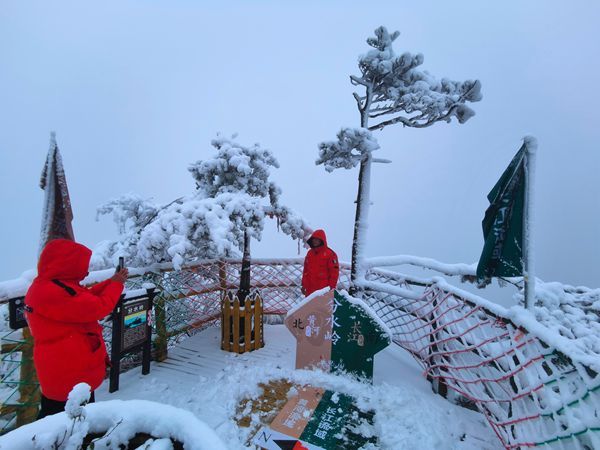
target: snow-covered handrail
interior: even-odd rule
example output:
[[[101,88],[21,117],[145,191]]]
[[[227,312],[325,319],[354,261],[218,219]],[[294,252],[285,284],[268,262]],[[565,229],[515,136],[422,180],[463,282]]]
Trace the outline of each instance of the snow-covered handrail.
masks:
[[[421,257],[409,255],[397,255],[393,256],[388,256],[368,258],[364,262],[364,266],[367,268],[388,267],[393,266],[410,265],[439,272],[439,273],[451,276],[475,276],[476,272],[477,264],[455,263],[443,263],[431,258]]]
[[[27,270],[18,278],[0,282],[0,304],[6,303],[9,299],[17,297],[24,296],[36,275],[36,270]],[[128,267],[130,278],[138,277],[151,273],[156,273],[167,272],[176,270],[171,262],[166,263],[158,263],[144,267]],[[302,264],[304,259],[299,257],[297,258],[252,258],[252,264],[259,265],[286,264]],[[100,282],[109,278],[114,274],[114,268],[92,271],[88,275],[82,282],[83,285],[91,285]],[[187,264],[180,269],[185,270],[216,262],[215,260],[209,259],[203,259]],[[242,261],[238,258],[227,258],[222,260],[224,263],[238,263]]]

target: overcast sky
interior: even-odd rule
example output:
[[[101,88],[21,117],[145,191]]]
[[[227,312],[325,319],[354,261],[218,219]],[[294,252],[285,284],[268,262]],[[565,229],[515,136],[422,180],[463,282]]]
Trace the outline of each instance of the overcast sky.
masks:
[[[482,80],[484,100],[473,105],[477,115],[464,125],[443,123],[427,129],[388,128],[376,133],[382,148],[377,156],[392,159],[392,164],[374,166],[367,255],[410,254],[432,257],[447,262],[476,262],[483,244],[481,225],[488,193],[528,133],[539,139],[535,221],[537,274],[541,279],[600,287],[600,129],[598,80],[600,65],[600,5],[593,1],[417,2],[291,2],[105,1],[37,2],[0,0],[0,280],[13,278],[36,264],[43,194],[38,185],[52,129],[56,131],[71,194],[76,238],[90,247],[117,234],[109,217],[95,222],[96,206],[123,193],[133,192],[166,203],[195,189],[187,165],[212,154],[211,139],[218,133],[238,133],[241,143],[259,142],[273,151],[282,166],[273,176],[283,189],[283,201],[306,217],[313,226],[327,230],[330,244],[344,261],[350,257],[357,169],[329,174],[314,164],[319,141],[333,139],[340,127],[360,125],[348,75],[357,73],[357,56],[369,49],[365,41],[379,24],[401,32],[395,50],[424,53],[424,68],[439,77]],[[297,246],[269,225],[261,244],[253,244],[255,256],[297,256]]]

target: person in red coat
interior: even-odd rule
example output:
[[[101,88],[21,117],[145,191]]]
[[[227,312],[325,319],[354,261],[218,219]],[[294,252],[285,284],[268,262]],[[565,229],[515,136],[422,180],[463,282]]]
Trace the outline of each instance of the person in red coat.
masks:
[[[122,269],[111,278],[90,288],[83,287],[79,284],[87,275],[92,252],[87,247],[69,240],[58,239],[50,241],[44,248],[38,261],[38,274],[26,294],[26,316],[33,339],[34,363],[42,392],[41,409],[38,418],[63,411],[69,393],[76,384],[86,382],[94,391],[104,379],[108,357],[102,333],[102,328],[98,321],[112,312],[121,295],[128,274],[127,269]]]
[[[307,241],[307,244],[311,247],[305,258],[302,280],[302,293],[307,296],[316,291],[328,287],[335,290],[338,280],[339,274],[339,265],[337,256],[335,252],[327,246],[327,240],[324,230],[319,229],[315,231]]]

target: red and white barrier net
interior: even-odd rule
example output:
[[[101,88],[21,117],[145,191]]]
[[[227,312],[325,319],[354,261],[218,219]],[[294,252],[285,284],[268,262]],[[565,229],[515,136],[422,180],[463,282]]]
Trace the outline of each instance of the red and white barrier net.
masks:
[[[600,378],[596,372],[572,361],[565,355],[555,350],[527,331],[516,326],[510,321],[491,312],[483,306],[446,290],[435,283],[411,282],[410,278],[374,271],[367,275],[363,297],[376,313],[392,329],[394,342],[409,351],[423,367],[425,376],[431,381],[438,392],[475,406],[483,413],[506,449],[541,446],[570,449],[600,449]]]

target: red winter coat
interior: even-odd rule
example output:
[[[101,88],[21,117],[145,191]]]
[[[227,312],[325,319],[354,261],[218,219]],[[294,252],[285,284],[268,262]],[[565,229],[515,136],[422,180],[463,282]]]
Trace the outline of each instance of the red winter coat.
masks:
[[[34,362],[43,395],[51,400],[66,401],[68,394],[75,385],[81,382],[89,384],[93,391],[101,384],[105,375],[107,354],[101,327],[98,321],[110,313],[114,308],[123,290],[123,283],[107,280],[88,289],[78,284],[87,276],[90,258],[92,252],[84,246],[68,240],[58,239],[49,242],[42,251],[38,265],[38,274],[26,294],[25,303],[29,307],[26,316],[34,341]]]
[[[305,290],[305,295],[307,296],[316,291],[323,288],[328,287],[334,290],[338,282],[339,272],[339,268],[338,259],[336,253],[328,247],[325,232],[322,230],[316,230],[311,236],[311,238],[317,238],[323,241],[323,245],[319,247],[310,249],[305,257],[302,281],[302,286]]]

